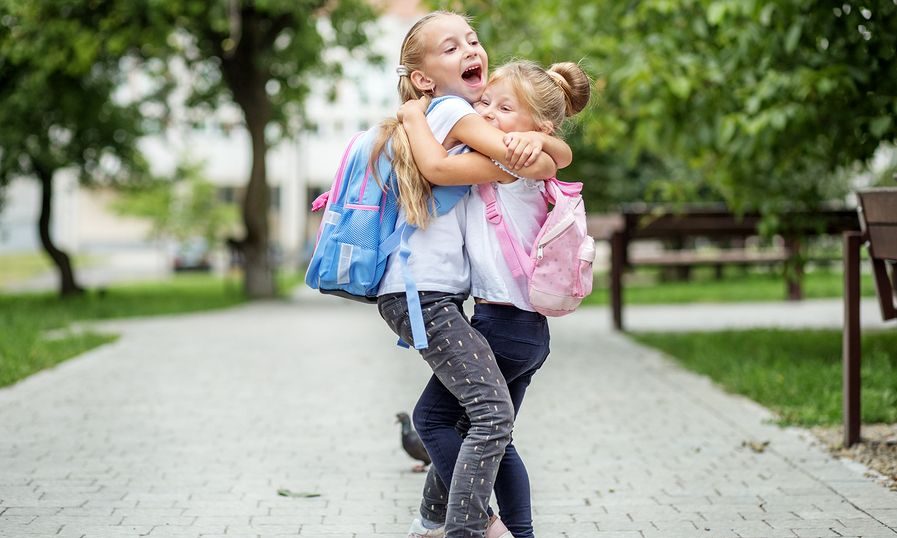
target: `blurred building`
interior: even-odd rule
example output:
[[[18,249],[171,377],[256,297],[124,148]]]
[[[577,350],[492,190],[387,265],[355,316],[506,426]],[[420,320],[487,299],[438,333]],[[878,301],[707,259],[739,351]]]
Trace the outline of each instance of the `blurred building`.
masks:
[[[386,12],[380,20],[371,47],[385,59],[384,65],[373,65],[362,58],[349,56],[339,51],[328,51],[328,58],[342,63],[344,75],[342,80],[316,83],[305,105],[310,126],[307,131],[270,149],[267,158],[268,182],[271,188],[271,237],[289,260],[298,260],[307,255],[317,230],[317,222],[308,210],[311,200],[329,187],[342,151],[353,133],[371,127],[385,117],[394,115],[398,105],[395,69],[401,42],[408,28],[422,15],[417,0],[386,1]],[[143,141],[142,148],[157,173],[170,174],[181,159],[204,162],[204,176],[218,186],[220,197],[225,200],[239,201],[248,179],[251,161],[251,147],[238,110],[234,107],[216,111],[216,121],[200,129],[189,127],[185,115],[163,134]],[[143,223],[114,216],[105,205],[109,194],[80,188],[72,174],[62,171],[55,178],[53,236],[60,246],[74,252],[89,251],[100,245],[104,251],[115,245],[128,246],[144,242],[148,228]],[[36,228],[40,196],[37,181],[19,180],[10,185],[4,210],[0,215],[0,252],[36,250],[40,248]],[[140,74],[135,72],[132,91],[140,91]]]

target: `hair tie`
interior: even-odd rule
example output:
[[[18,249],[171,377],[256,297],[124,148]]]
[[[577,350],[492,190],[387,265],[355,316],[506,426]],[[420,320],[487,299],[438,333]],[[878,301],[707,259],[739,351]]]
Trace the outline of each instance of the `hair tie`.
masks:
[[[569,83],[562,74],[552,70],[548,70],[549,77],[560,91],[563,96],[565,104],[565,116],[570,117],[577,113],[577,112],[572,101],[573,96],[571,94],[572,89]]]
[[[567,83],[566,79],[561,74],[550,70],[545,71],[549,76],[553,83],[558,86],[561,90],[565,90],[565,86]]]
[[[408,76],[409,74],[407,67],[406,68],[404,65],[400,65],[396,67],[396,73],[399,77]]]

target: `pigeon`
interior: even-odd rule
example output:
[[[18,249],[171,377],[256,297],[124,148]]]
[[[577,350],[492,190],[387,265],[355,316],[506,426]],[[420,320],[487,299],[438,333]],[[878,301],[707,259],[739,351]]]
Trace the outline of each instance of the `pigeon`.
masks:
[[[396,415],[397,423],[401,423],[401,440],[403,449],[413,458],[424,463],[419,464],[412,468],[413,472],[425,472],[426,466],[430,464],[431,460],[418,434],[412,428],[410,417],[407,413],[401,412]]]

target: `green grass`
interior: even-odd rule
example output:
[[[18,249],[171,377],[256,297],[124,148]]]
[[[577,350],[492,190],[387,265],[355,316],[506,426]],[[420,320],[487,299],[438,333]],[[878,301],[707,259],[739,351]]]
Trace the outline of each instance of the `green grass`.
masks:
[[[744,395],[777,412],[783,423],[806,426],[840,424],[842,417],[841,331],[836,330],[757,330],[681,333],[632,333],[632,337],[642,343],[664,351],[687,368],[708,376],[729,391]],[[862,340],[862,414],[864,422],[897,422],[897,330],[884,331],[865,331]]]
[[[239,282],[206,274],[186,274],[164,281],[112,286],[102,291],[91,291],[80,297],[61,299],[54,293],[0,294],[0,386],[6,386],[42,369],[50,367],[102,344],[116,340],[117,336],[90,331],[78,332],[69,329],[70,324],[80,321],[183,313],[229,307],[246,301]],[[280,277],[280,289],[288,290],[300,280],[300,275],[292,274]]]
[[[694,270],[692,280],[687,282],[661,282],[658,277],[659,271],[644,269],[627,274],[624,283],[624,304],[672,304],[699,302],[726,302],[777,301],[785,299],[785,283],[783,277],[776,271],[754,270],[745,273],[734,267],[727,267],[722,280],[715,279],[710,268]],[[805,299],[842,297],[843,279],[842,273],[832,270],[817,270],[804,275],[803,286]],[[609,305],[608,274],[599,274],[596,278],[593,291],[583,302],[587,305]],[[863,296],[874,296],[874,285],[869,275],[862,275],[861,288]]]

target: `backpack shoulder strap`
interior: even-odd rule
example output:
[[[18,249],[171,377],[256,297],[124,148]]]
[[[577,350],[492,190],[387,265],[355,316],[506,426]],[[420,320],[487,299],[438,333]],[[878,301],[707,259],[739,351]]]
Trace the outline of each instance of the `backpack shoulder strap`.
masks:
[[[385,257],[397,249],[405,288],[406,302],[413,339],[413,348],[418,349],[424,349],[428,347],[428,340],[421,309],[419,293],[409,267],[408,262],[411,252],[408,242],[411,235],[418,227],[403,223],[385,240],[380,244],[380,256]],[[446,214],[458,203],[469,190],[469,186],[437,186],[432,188],[436,217]],[[431,112],[441,103],[457,96],[444,96],[431,100],[427,110],[427,115]],[[408,347],[406,343],[400,339],[398,345]]]
[[[428,347],[427,335],[423,319],[419,296],[415,281],[408,266],[408,262],[411,252],[408,242],[409,237],[416,230],[415,226],[404,223],[400,227],[400,243],[398,252],[405,288],[406,302],[413,339],[413,345],[415,349],[424,349]],[[399,345],[405,344],[400,338]]]
[[[495,192],[498,184],[493,183],[477,184],[478,191],[484,202],[486,219],[497,228],[497,237],[504,258],[514,277],[526,276],[527,278],[532,274],[533,268],[532,261],[512,233],[503,217]]]
[[[582,197],[580,193],[582,189],[582,183],[576,182],[564,182],[554,179],[546,181],[547,192],[555,206],[554,212],[558,217],[545,223],[548,227],[550,221],[551,228],[543,230],[539,240],[540,246],[549,242],[561,233],[570,224],[578,219],[576,210],[582,203]],[[583,214],[579,212],[579,217],[583,218]],[[562,212],[556,209],[563,207]]]
[[[404,223],[381,244],[381,255],[387,255],[398,247],[398,252],[402,275],[405,286],[406,303],[413,336],[413,345],[415,349],[424,349],[428,347],[428,341],[420,304],[420,300],[415,281],[408,266],[408,262],[411,252],[408,242],[411,235],[418,227]],[[437,216],[446,214],[458,203],[469,190],[468,186],[434,187],[433,192]],[[399,345],[407,346],[401,339]]]
[[[583,182],[567,182],[559,180],[555,178],[551,178],[545,181],[546,192],[550,199],[550,203],[555,203],[561,196],[570,197],[574,197],[580,195],[583,188]]]
[[[434,186],[432,189],[432,194],[435,204],[435,215],[440,216],[449,212],[469,191],[470,187],[466,185],[459,185],[457,186]],[[457,96],[448,95],[437,97],[431,100],[426,113],[429,114],[437,107],[441,104],[453,99],[463,99]]]
[[[437,106],[443,103],[453,99],[458,99],[466,102],[464,99],[458,96],[450,95],[446,95],[433,98],[430,102],[427,109],[426,114],[428,114],[434,110]]]
[[[435,216],[441,216],[449,212],[469,191],[470,187],[466,185],[458,186],[432,186],[432,194],[435,204]]]

